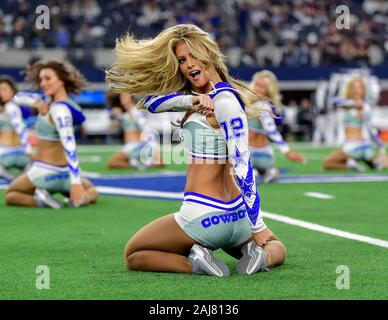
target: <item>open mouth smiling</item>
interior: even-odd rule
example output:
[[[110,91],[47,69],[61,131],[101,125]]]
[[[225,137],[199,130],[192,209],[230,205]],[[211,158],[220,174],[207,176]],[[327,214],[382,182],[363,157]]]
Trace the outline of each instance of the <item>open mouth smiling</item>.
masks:
[[[194,70],[189,73],[189,74],[194,80],[198,79],[201,72],[202,71],[196,70]]]

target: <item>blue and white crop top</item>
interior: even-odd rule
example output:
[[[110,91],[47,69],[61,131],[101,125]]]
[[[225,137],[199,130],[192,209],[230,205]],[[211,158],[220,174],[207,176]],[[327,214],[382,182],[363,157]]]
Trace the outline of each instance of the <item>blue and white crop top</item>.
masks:
[[[344,110],[343,121],[343,123],[344,127],[349,128],[357,128],[361,129],[363,125],[364,121],[362,113],[358,110],[354,109]]]
[[[66,101],[56,101],[50,105],[50,110],[46,115],[39,114],[36,124],[36,129],[39,140],[57,141],[61,141],[59,129],[60,127],[65,125],[59,121],[59,128],[55,120],[58,118],[57,112],[63,109],[67,109],[70,114],[71,116],[71,125],[78,124],[82,123],[85,119],[80,106],[76,104],[73,100],[69,99]],[[53,124],[50,120],[50,115],[54,122]],[[62,120],[67,122],[70,120]]]
[[[0,114],[0,131],[15,131],[19,138],[21,144],[25,150],[25,151],[29,152],[28,134],[26,126],[24,122],[21,110],[19,106],[13,101],[8,101],[4,106],[4,110]]]
[[[136,132],[140,132],[144,130],[146,121],[145,113],[136,109],[137,108],[131,108],[120,116],[121,125],[123,130],[123,131]]]
[[[57,101],[51,104],[49,111],[46,115],[39,114],[36,128],[39,139],[44,140],[61,142],[65,153],[69,170],[71,184],[81,184],[81,177],[77,151],[77,147],[74,132],[74,125],[82,123],[85,119],[81,107],[72,100],[70,99],[64,101]],[[24,105],[32,107],[37,102],[42,102],[40,97],[23,93],[14,97],[15,102]],[[53,122],[50,121],[50,115]]]
[[[357,109],[358,108],[353,107],[354,101],[351,99],[346,99],[342,97],[338,96],[334,96],[331,100],[332,105],[336,108],[341,108],[344,112],[342,120],[343,122],[344,127],[357,128],[361,129],[363,125],[364,121],[362,113],[362,111]]]
[[[190,155],[195,158],[212,159],[226,159],[228,155],[226,143],[223,136],[219,129],[217,130],[210,126],[205,116],[198,113],[193,113],[183,125],[181,133],[181,141]]]
[[[13,131],[14,129],[9,112],[7,112],[6,108],[6,104],[3,109],[0,113],[0,132],[3,131]]]
[[[377,128],[373,125],[372,120],[372,113],[371,107],[368,103],[364,102],[362,110],[359,110],[353,107],[352,107],[354,103],[352,99],[346,99],[337,96],[332,98],[332,103],[334,107],[342,108],[344,111],[343,119],[343,123],[345,128],[355,128],[362,129],[364,126],[371,139],[376,145],[380,149],[380,153],[385,153],[385,149],[383,144],[379,136]]]
[[[205,116],[198,113],[192,114],[184,124],[182,130],[183,142],[192,156],[213,159],[223,159],[228,158],[234,168],[237,182],[241,190],[249,219],[251,228],[253,232],[259,232],[266,228],[266,226],[260,214],[260,198],[257,191],[251,163],[248,142],[248,124],[244,104],[235,89],[228,82],[220,82],[215,85],[212,91],[208,93],[214,103],[214,114],[215,118],[220,125],[220,129],[214,129],[207,121]],[[192,108],[192,95],[184,95],[177,93],[161,96],[153,96],[146,99],[145,106],[148,111],[155,113],[159,112],[178,111],[184,111]]]
[[[278,130],[274,119],[269,111],[261,111],[259,118],[250,119],[248,120],[249,130],[256,133],[267,136],[269,140],[275,144],[283,154],[287,153],[290,149],[288,145]]]

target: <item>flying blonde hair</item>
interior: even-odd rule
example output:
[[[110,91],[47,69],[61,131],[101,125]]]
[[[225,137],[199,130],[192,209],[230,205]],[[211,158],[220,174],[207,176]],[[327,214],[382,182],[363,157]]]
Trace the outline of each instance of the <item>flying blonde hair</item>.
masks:
[[[117,92],[143,96],[154,95],[163,95],[178,92],[189,94],[191,85],[180,72],[178,61],[175,55],[175,49],[178,43],[185,42],[193,56],[204,64],[206,69],[213,65],[223,81],[229,82],[239,94],[246,106],[246,112],[249,117],[256,117],[262,109],[252,104],[262,97],[249,88],[245,83],[230,76],[225,62],[225,58],[221,52],[217,44],[209,35],[197,26],[189,24],[181,24],[166,29],[153,39],[141,40],[136,40],[133,36],[128,34],[117,41],[115,49],[116,61],[106,71],[106,81],[109,87]],[[138,108],[144,108],[145,97],[139,101]]]
[[[363,89],[363,97],[365,100],[367,87],[362,77],[360,76],[355,76],[346,82],[341,91],[341,96],[346,99],[352,99],[353,93],[353,86],[354,82],[359,81],[361,82]]]
[[[263,78],[266,80],[268,88],[268,97],[276,107],[280,109],[281,107],[281,103],[282,97],[280,93],[278,82],[277,78],[274,73],[268,70],[262,70],[264,71],[256,72],[252,77],[252,79],[250,83],[250,89],[255,90],[255,83],[258,77],[259,78]]]

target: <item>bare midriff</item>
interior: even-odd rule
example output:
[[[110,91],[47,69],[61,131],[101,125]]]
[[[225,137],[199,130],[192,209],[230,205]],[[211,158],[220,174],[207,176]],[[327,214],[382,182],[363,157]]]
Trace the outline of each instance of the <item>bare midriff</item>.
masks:
[[[12,130],[8,130],[10,131],[0,131],[0,145],[9,146],[20,146],[20,140],[16,132]]]
[[[224,201],[231,201],[240,195],[240,190],[236,184],[233,174],[233,170],[232,166],[229,162],[225,163],[226,160],[214,163],[204,163],[204,162],[213,160],[200,159],[190,158],[191,162],[188,166],[187,177],[185,189],[185,192],[195,192],[217,199]]]
[[[268,139],[265,135],[258,133],[250,131],[249,132],[249,145],[252,147],[259,148],[267,146],[269,144],[269,140]]]
[[[63,147],[60,141],[56,141],[38,140],[37,151],[35,158],[37,160],[50,164],[59,166],[63,166],[67,165],[67,161]]]
[[[348,140],[363,140],[362,131],[360,128],[350,127],[345,127],[345,139]]]
[[[140,139],[141,133],[136,131],[125,131],[124,134],[124,141],[127,143],[132,142],[136,142],[140,141]]]
[[[230,201],[239,196],[242,193],[236,183],[233,166],[229,163],[227,159],[220,160],[206,159],[202,159],[190,157],[189,162],[184,192],[193,192],[208,196],[223,201]],[[207,120],[214,129],[218,129],[219,125],[214,116],[207,116]]]

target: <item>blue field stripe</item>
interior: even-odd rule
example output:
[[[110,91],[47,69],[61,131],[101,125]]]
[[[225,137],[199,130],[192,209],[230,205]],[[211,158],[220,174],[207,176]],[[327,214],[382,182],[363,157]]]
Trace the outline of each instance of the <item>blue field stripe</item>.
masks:
[[[10,180],[0,177],[0,185],[8,185],[10,182]]]
[[[158,176],[151,173],[149,177],[145,174],[140,176],[123,175],[121,178],[117,176],[110,177],[108,176],[104,176],[97,178],[88,177],[89,179],[96,187],[108,187],[138,190],[169,192],[183,192],[186,180],[186,176],[183,174],[171,175],[162,175]],[[311,175],[301,174],[299,175],[285,175],[280,177],[277,183],[284,184],[317,183],[342,183],[346,182],[350,183],[357,182],[388,182],[388,174],[358,174],[336,175]],[[5,189],[8,185],[10,181],[0,178],[0,189]],[[119,191],[116,195],[120,195]]]
[[[164,191],[177,192],[183,191],[186,181],[186,176],[164,176],[157,177],[153,176],[148,178],[144,177],[141,178],[137,177],[124,176],[120,179],[109,179],[109,177],[99,178],[88,178],[92,183],[98,186],[102,186],[122,188],[136,189],[147,190]]]
[[[95,185],[100,186],[135,189],[175,192],[183,192],[186,181],[186,175],[168,176],[157,176],[153,175],[149,177],[144,176],[142,177],[132,177],[128,174],[127,176],[117,177],[110,179],[108,175],[100,178],[89,178]],[[378,174],[359,174],[337,175],[312,175],[301,174],[297,175],[287,175],[281,176],[276,183],[284,184],[305,183],[327,183],[350,182],[371,182],[388,181],[388,175]]]

